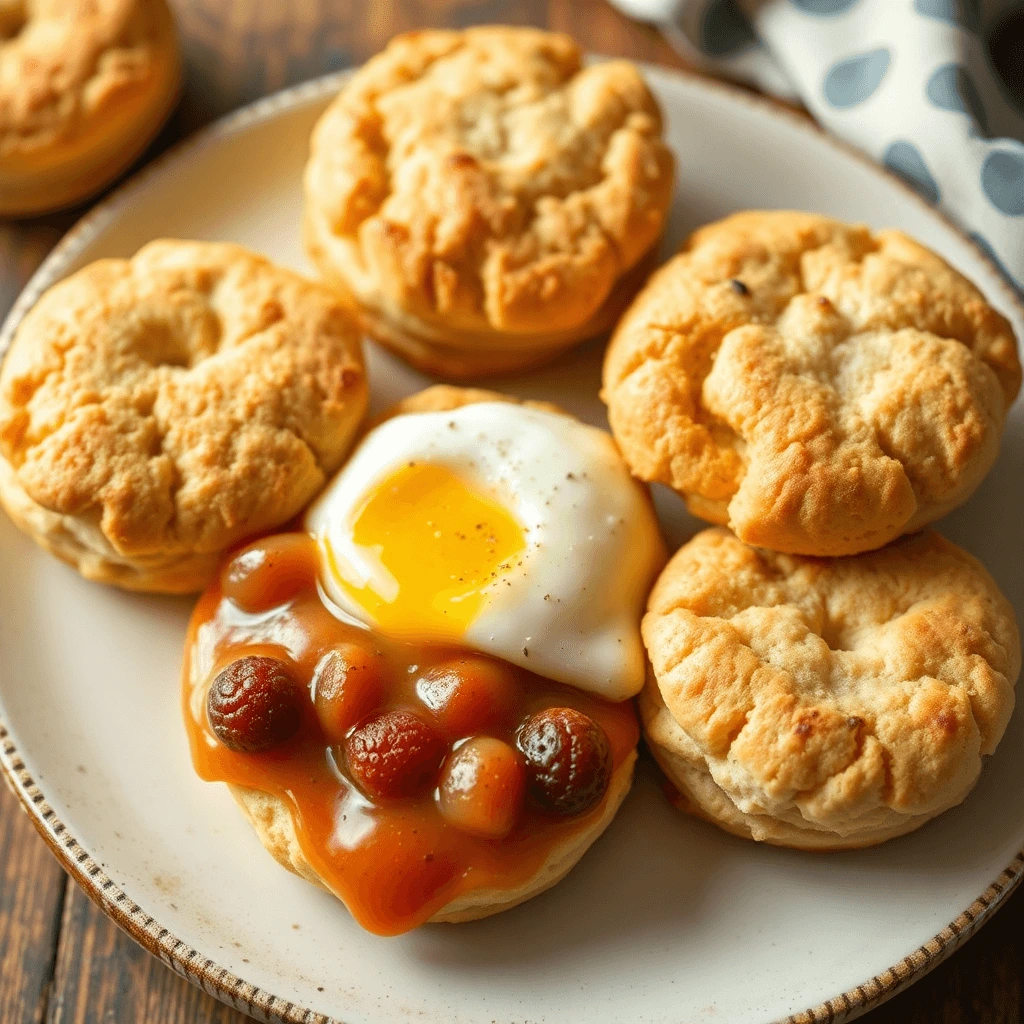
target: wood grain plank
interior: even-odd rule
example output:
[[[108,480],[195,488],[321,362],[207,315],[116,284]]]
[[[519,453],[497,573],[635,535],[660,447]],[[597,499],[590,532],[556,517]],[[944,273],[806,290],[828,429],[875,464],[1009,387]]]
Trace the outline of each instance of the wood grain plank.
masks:
[[[4,317],[32,273],[74,221],[75,217],[62,214],[50,217],[15,223],[0,223],[0,318]]]
[[[1024,887],[1015,893],[982,931],[944,963],[916,984],[864,1018],[865,1024],[1020,1024],[1024,1018],[1024,993],[1022,989],[1022,966],[1024,959]]]
[[[1019,110],[1024,111],[1024,9],[1016,10],[1008,10],[1004,17],[993,29],[988,40],[988,47],[993,63],[1000,74],[1010,98]]]
[[[74,882],[68,882],[53,989],[45,1024],[224,1024],[244,1024],[249,1018],[215,999],[172,972],[114,925],[90,900]]]
[[[67,878],[6,786],[0,785],[0,1022],[14,1024],[41,1024],[45,1017],[54,971],[54,957]]]

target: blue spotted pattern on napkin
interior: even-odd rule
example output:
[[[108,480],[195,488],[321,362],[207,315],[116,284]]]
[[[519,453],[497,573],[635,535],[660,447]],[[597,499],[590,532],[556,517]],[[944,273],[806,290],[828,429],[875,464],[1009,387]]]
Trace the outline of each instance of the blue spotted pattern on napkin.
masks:
[[[952,216],[995,261],[1018,290],[1024,292],[1024,114],[993,65],[984,39],[1015,13],[1024,15],[1024,0],[612,0],[628,14],[657,23],[688,57],[721,73],[787,98],[798,97],[824,126],[878,160],[923,196]],[[1024,76],[1024,51],[1016,62],[1019,75]]]

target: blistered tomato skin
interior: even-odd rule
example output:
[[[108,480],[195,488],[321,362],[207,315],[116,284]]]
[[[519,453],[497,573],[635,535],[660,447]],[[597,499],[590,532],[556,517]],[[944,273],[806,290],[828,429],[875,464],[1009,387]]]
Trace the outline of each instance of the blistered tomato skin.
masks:
[[[219,741],[231,750],[248,753],[265,752],[285,742],[297,732],[301,723],[301,705],[304,695],[286,663],[276,658],[257,656],[247,656],[233,662],[213,679],[207,697],[207,714],[212,729]]]
[[[469,655],[436,665],[425,672],[416,684],[417,695],[449,737],[455,739],[495,730],[510,724],[515,683],[514,676],[508,666],[494,659]]]
[[[263,539],[238,551],[223,569],[221,579],[224,594],[246,612],[259,612],[285,603],[310,586],[316,574],[313,549],[309,543],[297,543],[292,533]]]
[[[608,740],[601,726],[588,716],[571,708],[555,707],[536,713],[525,720],[517,735],[517,745],[526,762],[529,798],[538,806],[565,816],[579,815],[593,808],[603,797],[609,785],[612,767]]]
[[[370,648],[354,643],[341,643],[325,655],[318,664],[312,682],[313,701],[317,717],[327,738],[334,743],[342,742],[350,730],[380,707],[385,697],[385,670],[382,656]]]
[[[438,789],[438,807],[448,824],[464,832],[486,838],[502,838],[513,829],[522,812],[525,792],[526,775],[522,757],[514,748],[498,739],[484,736],[471,738],[456,749],[445,763]]]
[[[350,776],[369,798],[392,798],[414,796],[434,786],[441,763],[449,748],[435,726],[418,715],[402,710],[392,710],[377,715],[363,722],[347,736],[344,745],[345,760]]]

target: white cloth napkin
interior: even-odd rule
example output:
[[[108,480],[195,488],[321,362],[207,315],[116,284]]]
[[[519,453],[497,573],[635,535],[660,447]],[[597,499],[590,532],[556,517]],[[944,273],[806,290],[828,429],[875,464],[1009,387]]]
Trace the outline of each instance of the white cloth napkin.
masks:
[[[822,125],[888,167],[954,219],[992,256],[1018,290],[1024,292],[1024,110],[1017,108],[994,67],[984,40],[1024,4],[1024,0],[611,0],[627,15],[657,24],[673,44],[689,58],[710,69],[785,98],[799,98]],[[1023,52],[1015,63],[1024,76]]]

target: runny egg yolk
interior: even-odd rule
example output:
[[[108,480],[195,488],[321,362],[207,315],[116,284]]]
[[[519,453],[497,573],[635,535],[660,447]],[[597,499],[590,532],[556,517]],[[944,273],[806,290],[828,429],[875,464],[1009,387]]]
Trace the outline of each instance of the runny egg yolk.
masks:
[[[437,464],[410,462],[383,479],[368,493],[356,511],[351,525],[353,544],[368,563],[384,568],[363,585],[355,585],[341,565],[326,536],[323,540],[332,573],[350,597],[384,632],[405,637],[441,640],[460,639],[486,603],[485,589],[508,570],[527,545],[523,528],[504,506],[473,489],[453,471]]]

